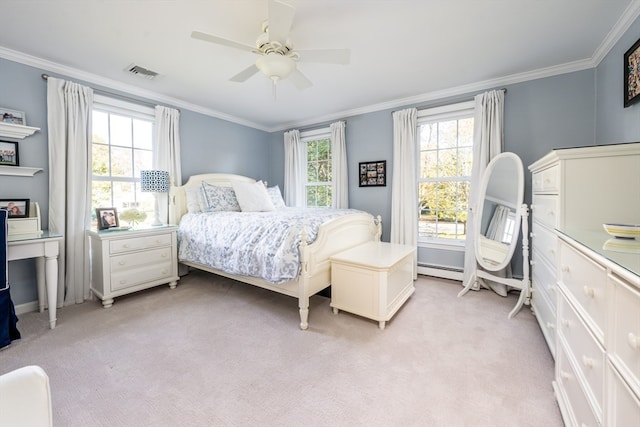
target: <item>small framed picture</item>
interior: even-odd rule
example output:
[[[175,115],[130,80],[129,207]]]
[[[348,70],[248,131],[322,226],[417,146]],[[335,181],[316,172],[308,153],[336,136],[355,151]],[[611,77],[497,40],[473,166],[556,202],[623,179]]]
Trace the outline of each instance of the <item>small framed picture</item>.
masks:
[[[640,39],[624,54],[624,108],[628,107],[637,102],[640,101]]]
[[[29,214],[30,199],[0,199],[0,209],[4,209],[8,211],[8,218],[27,218]]]
[[[26,125],[26,119],[25,112],[13,110],[1,107],[0,108],[0,121],[4,123],[14,124],[19,125]]]
[[[104,230],[119,227],[119,222],[116,208],[111,207],[109,208],[96,208],[96,216],[97,220],[98,230]]]
[[[386,186],[386,160],[380,160],[382,161],[364,162],[359,163],[359,187],[380,186]]]
[[[0,141],[0,165],[13,166],[19,166],[18,142],[4,141]]]

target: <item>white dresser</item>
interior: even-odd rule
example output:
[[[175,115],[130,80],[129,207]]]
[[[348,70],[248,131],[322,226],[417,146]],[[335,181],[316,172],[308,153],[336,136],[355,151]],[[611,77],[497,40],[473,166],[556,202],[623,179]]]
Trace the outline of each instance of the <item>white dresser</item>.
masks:
[[[91,247],[91,290],[101,300],[105,308],[111,307],[114,297],[120,296],[162,284],[169,284],[170,288],[175,288],[179,279],[177,268],[177,226],[159,226],[141,229],[118,231],[88,231]]]
[[[623,144],[562,149],[552,151],[528,167],[532,173],[531,244],[532,307],[551,352],[555,358],[557,280],[556,275],[558,252],[555,228],[570,226],[598,230],[602,230],[602,223],[640,223],[640,147],[640,143]]]
[[[640,224],[640,143],[554,150],[531,166],[533,191],[532,216],[532,307],[551,352],[556,360],[556,379],[554,387],[566,425],[640,426],[640,413],[638,380],[640,367],[640,339],[636,344],[635,337],[640,335],[640,254],[633,245],[621,248],[617,241],[603,249],[610,236],[602,229],[602,223]],[[622,345],[622,334],[628,340]],[[623,304],[632,305],[622,311]],[[617,356],[623,349],[624,358]]]

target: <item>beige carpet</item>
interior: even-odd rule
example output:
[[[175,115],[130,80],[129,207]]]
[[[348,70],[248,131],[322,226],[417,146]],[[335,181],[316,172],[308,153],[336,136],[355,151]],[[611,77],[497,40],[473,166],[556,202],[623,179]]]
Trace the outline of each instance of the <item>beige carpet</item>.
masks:
[[[552,391],[553,362],[537,324],[527,306],[512,321],[506,318],[517,298],[513,294],[504,299],[489,291],[472,292],[459,299],[460,283],[420,276],[414,294],[383,331],[376,322],[345,313],[333,314],[326,297],[312,297],[308,331],[298,330],[297,300],[202,272],[191,272],[174,291],[164,286],[117,299],[112,309],[103,309],[97,300],[59,309],[57,329],[47,330],[47,312],[22,314],[18,325],[23,338],[0,352],[0,374],[31,363],[42,366],[51,378],[55,426],[499,426],[562,426],[561,416]]]

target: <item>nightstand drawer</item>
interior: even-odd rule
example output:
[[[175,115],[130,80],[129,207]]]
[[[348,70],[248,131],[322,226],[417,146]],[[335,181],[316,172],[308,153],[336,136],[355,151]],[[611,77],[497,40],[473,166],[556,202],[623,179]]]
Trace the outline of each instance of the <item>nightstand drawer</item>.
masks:
[[[115,254],[147,249],[156,247],[169,246],[171,245],[171,234],[161,234],[159,235],[141,237],[135,237],[119,239],[110,241],[110,254]]]
[[[111,291],[115,291],[137,285],[142,283],[153,282],[157,280],[172,278],[172,265],[170,259],[165,262],[160,264],[155,263],[151,265],[138,265],[129,269],[112,273],[111,278]]]
[[[113,274],[139,268],[141,266],[149,266],[159,264],[163,264],[171,260],[171,247],[164,247],[166,248],[154,249],[136,253],[114,256],[111,259],[111,273]]]
[[[604,332],[606,328],[606,320],[608,297],[608,288],[606,272],[605,268],[597,264],[565,243],[561,241],[559,247],[559,274],[558,281],[565,286],[567,291],[576,302],[576,309],[583,317],[601,344],[604,344]]]

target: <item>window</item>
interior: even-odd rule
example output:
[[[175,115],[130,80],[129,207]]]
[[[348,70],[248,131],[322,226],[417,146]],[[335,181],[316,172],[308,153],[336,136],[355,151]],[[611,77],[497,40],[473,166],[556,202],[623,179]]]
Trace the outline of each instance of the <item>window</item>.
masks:
[[[468,203],[473,153],[474,103],[470,102],[424,110],[418,113],[419,176],[418,180],[419,198],[419,242],[430,243],[461,244],[466,239],[466,230]]]
[[[147,214],[147,222],[152,221],[154,216],[154,204],[153,193],[140,193],[139,182],[140,170],[152,169],[152,148],[154,117],[154,109],[97,95],[95,95],[92,117],[92,213],[95,218],[95,208],[115,207],[119,215],[129,209],[135,208]]]
[[[307,207],[332,207],[332,161],[330,128],[324,128],[319,130],[301,133],[301,141],[306,143],[307,153],[307,170],[305,188]]]

